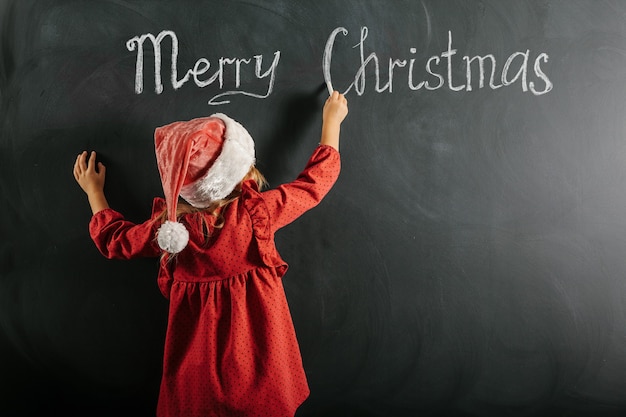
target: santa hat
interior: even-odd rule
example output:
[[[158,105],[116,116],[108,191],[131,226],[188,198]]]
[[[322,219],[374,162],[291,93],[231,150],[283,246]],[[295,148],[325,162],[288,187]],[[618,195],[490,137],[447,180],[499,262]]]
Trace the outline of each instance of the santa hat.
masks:
[[[185,226],[177,221],[177,203],[179,195],[195,208],[206,208],[213,202],[227,197],[243,179],[255,162],[254,142],[247,130],[236,121],[223,114],[219,113],[211,116],[183,122],[177,122],[155,129],[155,147],[157,163],[165,196],[168,213],[168,218],[158,230],[157,241],[162,250],[176,254],[187,246],[189,235]]]

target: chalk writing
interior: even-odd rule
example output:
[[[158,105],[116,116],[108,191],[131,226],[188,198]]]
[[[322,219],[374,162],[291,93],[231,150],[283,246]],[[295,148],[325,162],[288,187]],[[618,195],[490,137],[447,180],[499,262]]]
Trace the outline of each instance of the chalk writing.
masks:
[[[389,58],[385,84],[381,86],[381,63],[375,51],[365,57],[365,50],[368,28],[364,26],[361,29],[359,42],[353,47],[359,50],[359,64],[352,83],[345,88],[344,94],[353,89],[360,97],[366,91],[366,72],[371,69],[375,78],[374,90],[379,93],[386,92],[393,92],[395,75],[408,65],[408,70],[402,75],[406,78],[408,88],[413,91],[422,89],[431,91],[445,88],[456,92],[473,90],[477,81],[479,90],[488,86],[485,83],[487,71],[485,63],[490,68],[488,87],[493,90],[519,83],[523,92],[530,92],[538,97],[553,90],[553,84],[542,67],[549,59],[548,53],[540,53],[535,57],[532,72],[539,82],[529,81],[529,70],[531,58],[531,50],[516,52],[509,56],[503,65],[499,78],[497,74],[498,63],[493,53],[482,56],[465,56],[461,58],[465,66],[464,79],[453,80],[453,70],[456,66],[457,49],[453,49],[453,40],[452,31],[448,31],[448,48],[439,55],[429,57],[425,64],[425,78],[420,77],[416,84],[416,58],[402,59]],[[331,67],[332,57],[335,50],[336,39],[339,34],[347,36],[348,30],[339,26],[329,35],[322,58],[323,75],[329,92],[333,91]],[[417,54],[416,48],[409,48],[409,53],[413,55]],[[476,69],[479,76],[474,77]]]
[[[369,33],[368,27],[362,26],[358,43],[351,48],[358,49],[357,68],[353,80],[344,90],[344,95],[353,89],[359,97],[366,92],[366,74],[374,73],[374,91],[378,93],[387,92],[392,93],[398,76],[405,77],[407,87],[412,91],[425,90],[432,91],[444,88],[457,92],[488,88],[493,90],[518,84],[523,92],[530,92],[538,97],[553,90],[553,84],[541,65],[548,63],[549,55],[543,52],[532,58],[530,49],[515,52],[508,57],[500,71],[496,57],[492,54],[472,56],[459,56],[457,49],[453,48],[453,31],[448,31],[447,49],[425,60],[423,71],[419,72],[417,48],[408,48],[408,58],[389,58],[385,64],[374,51],[366,55],[366,43]],[[216,83],[221,92],[209,99],[208,104],[217,105],[229,103],[229,96],[241,95],[263,99],[269,97],[273,92],[276,79],[276,72],[282,52],[275,50],[272,62],[266,70],[263,66],[264,55],[255,55],[249,58],[223,57],[216,60],[214,73],[208,75],[212,64],[207,58],[201,57],[179,79],[178,70],[179,41],[175,33],[165,29],[156,36],[150,33],[133,37],[126,42],[127,50],[136,52],[135,93],[142,94],[144,87],[144,45],[148,39],[154,51],[154,82],[156,94],[161,94],[164,89],[161,73],[162,69],[162,43],[168,37],[171,41],[170,80],[172,88],[176,91],[191,79],[200,89]],[[329,92],[333,91],[331,63],[333,55],[337,53],[337,35],[348,36],[348,30],[339,26],[328,37],[322,59],[322,71]],[[248,70],[248,79],[267,81],[263,93],[256,93],[243,88],[241,74]],[[234,84],[227,87],[224,78],[225,71],[234,72]],[[460,66],[465,69],[462,76],[454,79],[453,69]],[[381,77],[381,69],[386,72],[384,85]]]
[[[274,58],[268,70],[263,70],[263,55],[255,55],[250,58],[230,58],[222,57],[217,60],[217,68],[214,73],[207,77],[203,77],[211,69],[211,62],[206,58],[198,58],[193,67],[188,70],[182,78],[178,79],[178,39],[174,31],[164,30],[156,36],[150,33],[133,37],[126,42],[126,46],[129,51],[137,51],[135,79],[135,92],[140,95],[143,91],[144,69],[144,44],[146,40],[150,39],[154,53],[154,81],[156,94],[161,94],[164,88],[161,76],[162,65],[161,44],[166,37],[171,38],[171,61],[170,76],[172,88],[176,91],[192,78],[197,87],[203,88],[217,82],[220,90],[225,89],[224,74],[226,70],[234,70],[235,75],[234,88],[220,93],[212,97],[207,103],[211,105],[225,104],[230,102],[226,97],[237,95],[243,95],[258,98],[266,98],[273,92],[275,80],[275,74],[280,58],[280,51],[274,52]],[[246,70],[251,71],[247,67],[251,65],[254,60],[254,77],[259,80],[269,78],[264,94],[255,93],[241,89],[241,73]]]

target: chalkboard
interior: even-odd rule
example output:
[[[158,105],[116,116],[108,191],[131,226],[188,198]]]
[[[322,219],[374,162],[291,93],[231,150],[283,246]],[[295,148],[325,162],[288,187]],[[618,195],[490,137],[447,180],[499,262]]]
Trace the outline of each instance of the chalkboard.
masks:
[[[625,416],[626,407],[626,2],[619,0],[426,0],[360,1],[8,0],[0,1],[0,377],[0,416],[152,416],[156,408],[167,306],[156,285],[157,261],[149,259],[124,262],[104,260],[88,237],[89,206],[70,171],[79,151],[96,149],[108,169],[106,189],[111,205],[136,222],[149,216],[152,198],[162,194],[153,149],[154,127],[223,111],[246,126],[256,141],[258,165],[273,186],[296,177],[319,139],[321,108],[330,88],[346,93],[351,111],[342,128],[342,174],[323,204],[277,234],[277,246],[290,267],[284,281],[312,394],[299,410],[298,417],[529,416]]]

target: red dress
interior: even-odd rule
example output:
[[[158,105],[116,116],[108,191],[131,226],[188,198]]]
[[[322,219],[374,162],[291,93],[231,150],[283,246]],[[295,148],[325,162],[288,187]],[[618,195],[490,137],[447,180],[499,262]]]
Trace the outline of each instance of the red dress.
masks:
[[[339,152],[329,146],[319,146],[312,155],[305,169],[296,180],[269,191],[259,192],[253,181],[243,182],[241,197],[229,205],[224,212],[225,223],[223,229],[214,229],[207,244],[198,215],[185,215],[182,220],[191,234],[189,244],[173,261],[161,260],[158,281],[161,292],[169,301],[169,316],[165,344],[163,371],[157,413],[159,417],[293,416],[297,408],[308,396],[309,390],[291,317],[281,280],[288,267],[275,248],[274,233],[319,203],[336,181],[340,168]],[[155,233],[160,225],[156,219],[165,207],[164,199],[155,199],[151,219],[139,225],[126,221],[121,214],[109,208],[93,215],[90,225],[90,234],[102,254],[109,258],[159,257],[162,253],[155,241]],[[212,216],[200,214],[212,222]]]

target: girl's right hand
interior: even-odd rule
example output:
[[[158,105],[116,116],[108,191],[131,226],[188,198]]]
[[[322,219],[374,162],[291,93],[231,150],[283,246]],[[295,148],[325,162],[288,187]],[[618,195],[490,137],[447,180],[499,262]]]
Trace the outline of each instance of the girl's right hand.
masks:
[[[322,131],[320,144],[331,146],[339,151],[340,131],[341,124],[347,115],[348,111],[347,100],[343,95],[336,91],[334,91],[327,100],[323,109],[322,122]]]
[[[334,91],[329,97],[326,102],[324,106],[323,113],[323,123],[332,124],[341,124],[347,115],[348,113],[348,108],[347,101],[343,94],[341,94],[337,91]]]

